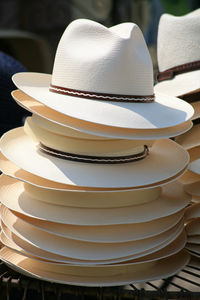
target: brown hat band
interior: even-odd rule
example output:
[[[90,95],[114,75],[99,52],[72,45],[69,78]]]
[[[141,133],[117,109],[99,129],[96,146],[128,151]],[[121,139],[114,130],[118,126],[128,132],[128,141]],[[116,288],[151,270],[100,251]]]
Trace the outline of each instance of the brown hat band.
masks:
[[[198,61],[196,61],[188,63],[183,64],[166,70],[162,72],[158,72],[157,77],[157,81],[160,82],[166,80],[172,79],[175,75],[177,75],[188,72],[200,69],[200,60]]]
[[[126,163],[136,161],[143,159],[147,156],[149,152],[148,148],[145,144],[144,146],[144,150],[141,152],[136,154],[124,156],[111,157],[101,156],[90,156],[77,154],[69,153],[57,150],[54,149],[46,146],[41,143],[40,142],[39,149],[40,151],[46,154],[59,158],[72,161],[82,162],[86,163],[105,164],[113,164]]]
[[[154,94],[152,95],[143,96],[133,95],[128,95],[112,94],[100,93],[84,91],[67,88],[62,87],[51,84],[49,90],[52,92],[67,95],[82,98],[100,100],[106,101],[129,102],[153,102],[154,100]]]

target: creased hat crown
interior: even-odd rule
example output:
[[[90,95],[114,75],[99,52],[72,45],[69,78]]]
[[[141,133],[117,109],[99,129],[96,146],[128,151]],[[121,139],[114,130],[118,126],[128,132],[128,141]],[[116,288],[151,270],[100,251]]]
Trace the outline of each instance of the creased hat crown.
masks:
[[[184,64],[189,63],[200,60],[200,9],[183,16],[178,17],[167,14],[163,14],[160,19],[158,33],[158,47],[157,51],[158,57],[158,64],[160,72],[162,72],[168,69]]]
[[[59,43],[56,54],[53,71],[52,80],[52,85],[73,89],[92,92],[103,93],[134,95],[153,95],[153,71],[152,62],[145,42],[141,31],[137,25],[132,23],[125,23],[109,28],[107,28],[100,24],[93,21],[80,19],[72,22],[65,31]]]

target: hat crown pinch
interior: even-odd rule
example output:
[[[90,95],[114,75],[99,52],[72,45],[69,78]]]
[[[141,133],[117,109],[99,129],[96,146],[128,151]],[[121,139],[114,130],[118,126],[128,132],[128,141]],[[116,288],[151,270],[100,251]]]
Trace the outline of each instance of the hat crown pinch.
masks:
[[[59,43],[56,54],[52,77],[52,85],[78,90],[100,93],[127,95],[133,95],[144,96],[153,94],[153,71],[152,62],[145,42],[141,31],[136,24],[130,23],[125,23],[109,28],[90,20],[76,20],[69,25],[65,31]]]

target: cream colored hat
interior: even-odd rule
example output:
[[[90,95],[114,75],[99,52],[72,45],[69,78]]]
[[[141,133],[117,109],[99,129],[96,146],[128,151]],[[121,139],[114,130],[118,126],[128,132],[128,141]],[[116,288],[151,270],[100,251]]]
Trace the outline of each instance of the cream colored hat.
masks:
[[[139,129],[144,129],[165,128],[178,125],[190,119],[193,114],[193,108],[187,103],[177,98],[160,94],[154,94],[153,85],[153,69],[150,55],[141,31],[135,23],[123,23],[110,28],[107,28],[100,24],[90,20],[80,19],[72,22],[66,29],[62,36],[57,48],[52,75],[36,73],[18,73],[13,76],[13,80],[18,89],[47,106],[70,117],[89,122],[118,128]]]
[[[9,248],[25,256],[30,257],[34,257],[38,259],[42,259],[54,262],[67,263],[71,263],[71,264],[75,263],[81,265],[87,265],[94,264],[94,262],[86,260],[77,260],[63,256],[58,255],[45,251],[30,244],[16,235],[12,232],[3,224],[2,230],[0,234],[0,240],[2,241],[2,245],[4,245]],[[160,250],[156,250],[156,248],[160,248],[160,246],[154,248],[154,252],[152,252],[152,249],[144,251],[144,252],[139,254],[139,259],[137,254],[128,257],[115,259],[106,261],[108,263],[117,263],[134,259],[136,263],[137,262],[141,261],[143,262],[152,261],[167,257],[177,253],[183,249],[185,245],[186,241],[186,234],[184,230],[173,242],[162,248]],[[95,261],[95,264],[101,264],[106,262],[104,261]]]
[[[150,149],[149,156],[145,146],[141,147],[140,154],[144,153],[147,157],[137,161],[126,163],[121,163],[121,157],[117,164],[105,164],[89,163],[67,160],[49,155],[53,151],[46,148],[44,154],[44,146],[41,151],[38,142],[33,141],[31,137],[25,134],[23,127],[12,130],[3,135],[0,141],[0,147],[3,155],[14,164],[28,172],[46,179],[60,183],[67,184],[71,186],[77,186],[97,188],[119,188],[139,187],[154,184],[166,180],[176,176],[180,176],[181,171],[184,172],[189,162],[189,156],[187,152],[176,143],[168,139],[156,141]],[[176,157],[175,161],[172,157]],[[126,158],[127,153],[124,153]]]
[[[75,137],[89,139],[100,139],[102,136],[102,139],[109,138],[134,139],[139,140],[143,139],[150,140],[176,136],[185,132],[189,130],[192,126],[192,122],[189,120],[182,123],[178,125],[160,129],[155,128],[153,129],[136,129],[114,128],[116,127],[102,125],[84,121],[67,116],[52,109],[46,106],[27,95],[20,90],[16,90],[12,92],[13,99],[14,98],[18,104],[32,113],[33,113],[33,120],[35,120],[39,126],[45,129],[51,128],[62,133],[63,134],[71,137]],[[50,124],[53,123],[53,126]]]
[[[9,160],[0,152],[0,168],[2,172],[10,177],[17,179],[29,184],[39,187],[47,189],[65,191],[73,190],[78,191],[114,191],[127,190],[127,189],[121,188],[94,188],[74,186],[51,181],[35,175],[24,170],[17,166]],[[181,176],[181,180],[184,175],[182,175],[185,171],[186,170],[181,170],[180,173],[176,174],[175,176],[171,177],[164,181],[160,181],[155,184],[151,184],[143,186],[137,187],[133,187],[128,189],[134,190],[149,189],[151,189],[166,184],[170,181],[172,181]],[[186,173],[190,172],[186,171]]]
[[[200,124],[195,124],[189,132],[187,132],[175,138],[175,141],[185,148],[186,150],[190,149],[194,147],[200,146]],[[200,154],[199,152],[199,156],[200,158]]]
[[[13,269],[29,276],[44,280],[67,284],[86,286],[111,286],[122,285],[135,282],[140,282],[168,277],[173,275],[184,267],[190,261],[190,255],[183,251],[179,252],[178,254],[153,262],[133,264],[124,264],[103,266],[85,267],[67,265],[57,265],[54,270],[55,263],[53,263],[35,260],[16,253],[16,252],[4,247],[0,251],[0,258]]]
[[[70,207],[103,208],[110,208],[127,206],[131,206],[150,202],[157,199],[161,197],[162,188],[158,186],[154,188],[141,189],[115,190],[102,190],[98,191],[92,190],[72,190],[54,189],[54,187],[42,187],[38,185],[32,184],[12,178],[3,174],[0,177],[0,183],[2,187],[7,188],[14,191],[16,187],[16,189],[20,190],[20,193],[25,193],[29,196],[37,200],[48,203],[56,205],[61,205]]]
[[[23,190],[23,186],[18,183],[5,186],[6,185],[0,185],[0,196],[2,204],[12,210],[34,218],[49,221],[66,224],[91,226],[98,225],[103,225],[126,224],[147,222],[174,214],[187,206],[192,196],[184,192],[182,184],[174,182],[164,186],[161,195],[153,201],[139,205],[111,208],[104,208],[70,207],[58,205],[40,201],[32,197]]]
[[[12,215],[1,221],[2,228],[6,225],[9,229],[12,232],[21,239],[34,246],[45,251],[79,260],[89,260],[94,262],[98,260],[106,261],[109,260],[138,254],[138,258],[144,251],[151,249],[151,252],[156,251],[166,246],[176,239],[182,232],[184,228],[183,219],[178,222],[175,226],[162,233],[145,239],[126,242],[106,242],[84,241],[61,237],[50,233],[45,232],[33,226],[18,219]]]
[[[200,37],[199,33],[200,29],[200,9],[183,16],[175,16],[167,14],[163,14],[160,19],[158,31],[157,51],[158,55],[158,64],[160,73],[158,77],[158,82],[155,87],[156,92],[162,92],[174,96],[179,96],[193,92],[194,92],[200,89],[200,53],[199,49],[200,45]]]
[[[57,223],[39,219],[28,217],[27,216],[10,210],[3,205],[2,204],[1,211],[1,217],[5,224],[9,218],[16,224],[24,224],[26,227],[26,223],[42,231],[57,235],[61,237],[68,238],[85,241],[110,243],[117,242],[125,242],[143,239],[153,236],[158,235],[163,232],[166,231],[174,226],[180,221],[184,214],[183,210],[171,215],[161,218],[147,222],[128,224],[113,225],[105,226],[107,225],[97,226],[86,226],[72,225]]]

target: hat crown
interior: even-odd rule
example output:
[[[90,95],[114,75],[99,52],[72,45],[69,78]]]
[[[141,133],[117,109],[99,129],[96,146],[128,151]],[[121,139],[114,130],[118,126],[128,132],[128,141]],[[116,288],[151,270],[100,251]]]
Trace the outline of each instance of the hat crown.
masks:
[[[68,26],[60,40],[55,57],[52,79],[52,84],[58,86],[66,88],[91,92],[130,95],[153,95],[153,71],[152,62],[145,42],[141,31],[137,25],[132,23],[125,23],[109,28],[107,28],[100,24],[93,21],[82,19],[74,21]]]
[[[160,72],[164,71],[173,67],[192,62],[200,60],[200,9],[186,15],[178,17],[167,14],[163,14],[160,19],[158,31],[158,44],[157,46],[158,64]]]

